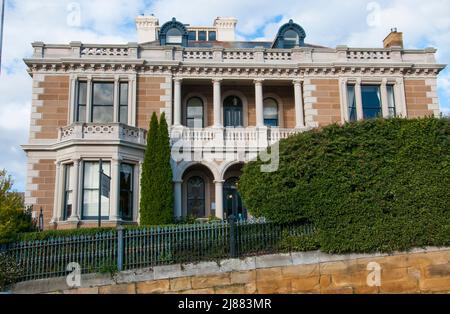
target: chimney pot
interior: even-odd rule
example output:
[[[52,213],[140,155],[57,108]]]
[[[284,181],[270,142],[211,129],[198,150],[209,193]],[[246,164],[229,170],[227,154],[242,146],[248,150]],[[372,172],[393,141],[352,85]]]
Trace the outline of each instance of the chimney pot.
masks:
[[[398,32],[397,28],[391,28],[391,31],[389,35],[383,40],[383,44],[384,48],[389,48],[394,47],[399,48],[403,48],[403,34],[402,32]]]

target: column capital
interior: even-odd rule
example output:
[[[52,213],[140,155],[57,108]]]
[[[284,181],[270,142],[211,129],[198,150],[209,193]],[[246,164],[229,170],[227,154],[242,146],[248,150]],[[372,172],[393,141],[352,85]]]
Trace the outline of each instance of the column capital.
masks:
[[[293,85],[301,85],[303,83],[303,79],[294,79],[292,82]]]
[[[356,83],[357,85],[361,85],[362,81],[363,80],[359,77],[357,78],[356,79]]]
[[[182,184],[183,182],[183,180],[173,180],[173,183],[176,184]]]
[[[223,78],[213,78],[212,81],[214,84],[220,84],[223,80]]]
[[[177,83],[181,83],[183,80],[183,78],[179,77],[174,77],[173,80]]]
[[[387,78],[383,78],[382,81],[382,85],[387,85],[387,80],[388,82]]]
[[[255,79],[253,81],[255,85],[262,85],[264,83],[265,79],[259,78]]]
[[[214,180],[213,183],[216,184],[224,184],[225,182],[225,180]]]

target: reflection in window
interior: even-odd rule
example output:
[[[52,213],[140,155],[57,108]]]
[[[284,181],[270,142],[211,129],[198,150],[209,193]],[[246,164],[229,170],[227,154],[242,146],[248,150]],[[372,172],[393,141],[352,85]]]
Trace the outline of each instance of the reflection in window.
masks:
[[[198,41],[204,41],[208,40],[206,38],[206,31],[199,31],[198,34]]]
[[[381,106],[380,87],[372,85],[363,85],[361,87],[363,114],[364,119],[375,118],[381,116]]]
[[[192,41],[196,41],[197,40],[196,37],[196,31],[189,31],[188,34],[188,40]]]
[[[78,89],[77,102],[76,121],[78,122],[86,122],[86,115],[87,95],[87,82],[83,82],[81,81],[79,82],[78,83]]]
[[[202,177],[196,176],[189,179],[187,183],[187,210],[188,216],[201,217],[205,217],[205,183]]]
[[[264,117],[264,125],[270,127],[278,127],[279,125],[278,112],[278,104],[276,100],[272,98],[266,98],[264,101],[264,107],[263,111]]]
[[[122,163],[120,167],[120,193],[119,212],[120,216],[123,220],[130,221],[134,220],[133,219],[133,165],[126,164]]]
[[[63,220],[67,220],[72,215],[73,205],[73,192],[74,188],[73,186],[72,179],[74,175],[74,168],[73,164],[69,164],[69,165],[64,166],[64,199],[63,216]]]
[[[128,124],[128,83],[120,83],[119,96],[119,122],[124,124]]]
[[[391,117],[395,117],[396,115],[395,97],[394,90],[394,86],[392,85],[387,85],[388,104],[388,116]]]
[[[92,113],[92,122],[97,123],[107,123],[113,121],[114,103],[114,83],[105,83],[93,82],[93,90]]]
[[[224,123],[225,127],[242,127],[243,125],[243,107],[242,102],[240,98],[235,96],[228,96],[224,101]]]
[[[173,28],[169,30],[166,35],[168,44],[181,44],[182,42],[182,33],[177,28]]]
[[[348,85],[347,88],[347,100],[348,104],[347,105],[348,109],[348,113],[349,121],[352,122],[357,120],[356,101],[355,90],[355,86],[353,85]]]
[[[203,101],[198,97],[193,97],[188,100],[187,104],[186,117],[186,121],[187,127],[192,128],[203,128],[204,126],[204,114]]]
[[[216,41],[216,32],[214,31],[209,31],[208,36],[209,37],[208,40],[211,41]]]
[[[83,196],[82,215],[83,219],[98,219],[98,210],[99,202],[98,204],[99,188],[99,162],[85,161],[83,168]],[[102,219],[109,219],[110,203],[110,198],[103,196],[101,198],[101,213]],[[110,166],[109,162],[103,162],[103,170],[106,175],[110,176]]]

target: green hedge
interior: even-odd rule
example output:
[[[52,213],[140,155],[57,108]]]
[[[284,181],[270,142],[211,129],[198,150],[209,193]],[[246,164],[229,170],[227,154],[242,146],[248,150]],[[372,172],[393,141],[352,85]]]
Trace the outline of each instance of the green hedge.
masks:
[[[280,166],[278,171],[273,173],[260,173],[261,161],[254,161],[245,166],[239,184],[239,188],[245,204],[253,215],[281,223],[299,222],[309,220],[317,229],[317,241],[323,251],[332,253],[355,252],[388,252],[416,247],[450,245],[450,127],[449,119],[426,118],[409,120],[396,118],[387,120],[378,119],[348,124],[341,126],[334,125],[294,136],[280,143]]]

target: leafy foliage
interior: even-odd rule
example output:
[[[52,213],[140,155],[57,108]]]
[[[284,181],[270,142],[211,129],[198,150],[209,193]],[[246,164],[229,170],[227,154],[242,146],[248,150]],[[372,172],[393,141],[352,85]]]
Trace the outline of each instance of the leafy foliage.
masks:
[[[158,225],[171,223],[173,219],[173,200],[172,177],[172,172],[170,164],[170,146],[167,122],[163,113],[159,124],[156,114],[153,113],[147,138],[147,144],[142,171],[141,184],[140,223],[143,225]]]
[[[0,291],[3,291],[9,288],[12,284],[16,283],[23,273],[23,267],[16,263],[15,259],[11,257],[4,253],[0,253]]]
[[[264,217],[277,223],[292,223],[310,220],[317,228],[317,240],[322,250],[333,253],[348,252],[387,252],[431,245],[442,246],[450,244],[450,127],[449,119],[426,118],[410,120],[396,118],[387,120],[378,119],[348,124],[342,126],[334,125],[294,136],[280,143],[280,167],[276,173],[264,173],[260,171],[261,161],[254,161],[244,167],[239,186],[245,205],[255,217]]]
[[[35,229],[32,218],[30,213],[24,210],[23,198],[17,193],[12,191],[13,183],[10,177],[5,170],[0,170],[0,243],[8,242],[15,237],[18,233],[31,231]]]

